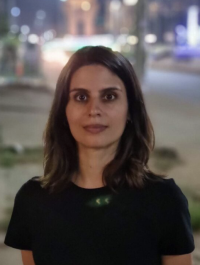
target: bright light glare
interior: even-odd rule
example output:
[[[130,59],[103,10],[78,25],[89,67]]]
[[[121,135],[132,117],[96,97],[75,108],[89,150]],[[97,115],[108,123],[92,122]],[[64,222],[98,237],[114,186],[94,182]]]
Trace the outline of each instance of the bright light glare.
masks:
[[[127,34],[123,34],[119,35],[117,39],[117,43],[121,45],[126,45],[127,41]]]
[[[65,54],[66,53],[60,50],[53,50],[53,53],[51,49],[51,51],[43,51],[43,56],[42,56],[44,60],[51,63],[53,62],[57,62],[63,64],[61,65],[65,65],[69,59],[69,57]]]
[[[115,11],[119,10],[121,6],[121,2],[118,0],[112,0],[110,3],[110,11]]]
[[[147,34],[145,37],[145,42],[151,44],[156,43],[157,39],[157,36],[153,34]]]
[[[11,12],[12,16],[17,17],[19,16],[21,12],[19,8],[17,7],[13,7],[11,10]]]
[[[124,4],[128,6],[136,5],[138,2],[138,0],[123,0]]]
[[[26,35],[27,34],[31,31],[30,30],[29,26],[25,25],[23,25],[22,27],[21,25],[21,30],[22,34]]]
[[[127,43],[131,45],[136,45],[138,42],[138,38],[139,37],[135,36],[131,35],[133,36],[128,36],[127,39]]]
[[[87,1],[83,1],[81,4],[81,9],[84,11],[89,11],[91,7],[91,4]]]
[[[199,29],[198,20],[199,10],[198,6],[191,6],[188,11],[187,26],[188,31],[187,36],[188,40],[188,44],[192,46],[196,46],[198,43],[198,33]]]
[[[112,48],[113,51],[121,52],[121,49],[119,44],[113,44],[111,48]]]
[[[39,42],[39,38],[36,34],[32,34],[28,36],[28,41],[33,44],[37,44]]]

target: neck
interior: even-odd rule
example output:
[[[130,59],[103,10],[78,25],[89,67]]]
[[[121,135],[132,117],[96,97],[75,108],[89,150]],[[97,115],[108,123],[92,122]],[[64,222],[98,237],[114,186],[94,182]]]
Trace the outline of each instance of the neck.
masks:
[[[79,186],[86,188],[96,188],[104,186],[102,179],[102,175],[104,167],[114,158],[116,147],[114,148],[113,146],[108,149],[95,149],[79,147],[79,172],[74,176],[73,181],[73,182]]]

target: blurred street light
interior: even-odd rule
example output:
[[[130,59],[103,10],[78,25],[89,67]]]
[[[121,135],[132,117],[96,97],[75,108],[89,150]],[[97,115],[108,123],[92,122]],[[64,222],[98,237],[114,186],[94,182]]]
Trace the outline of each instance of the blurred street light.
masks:
[[[36,13],[36,18],[40,20],[44,20],[46,17],[46,12],[43,10],[38,10]]]
[[[127,43],[131,45],[136,45],[138,42],[138,37],[133,35],[132,36],[128,36],[127,39]]]
[[[18,17],[20,15],[21,11],[18,7],[13,7],[11,10],[11,15],[14,17]]]
[[[30,34],[28,37],[28,39],[29,43],[33,44],[37,44],[39,41],[39,37],[35,34]]]
[[[138,2],[138,0],[123,0],[123,3],[128,6],[132,6],[137,4]]]
[[[145,37],[145,42],[151,44],[156,43],[157,39],[157,36],[154,34],[147,34]]]
[[[89,11],[91,8],[91,4],[87,1],[83,1],[81,4],[81,9],[84,11]]]
[[[187,33],[187,31],[186,27],[182,25],[177,25],[179,26],[176,26],[175,30],[178,35],[186,37]]]
[[[42,56],[43,60],[44,60],[50,63],[55,62],[59,63],[64,66],[67,62],[69,59],[69,58],[64,51],[60,50],[55,50],[54,48],[53,54],[51,50],[49,52],[48,50],[44,51],[43,52]]]
[[[20,15],[21,11],[19,8],[20,7],[13,7],[10,12],[12,13],[10,14],[14,17],[18,17]]]
[[[173,32],[167,31],[169,32],[165,32],[163,37],[164,37],[165,42],[170,43],[174,43],[175,37]]]
[[[56,35],[56,34],[55,30],[49,30],[45,32],[44,32],[43,36],[45,41],[49,41],[53,39]]]
[[[112,0],[110,3],[110,10],[111,12],[116,11],[118,11],[119,10],[121,6],[121,2],[118,0]]]
[[[30,30],[29,26],[25,25],[22,25],[21,28],[21,33],[25,35],[29,33],[30,31]]]
[[[187,28],[188,32],[187,36],[188,40],[188,44],[192,46],[196,46],[198,44],[199,32],[199,27],[198,23],[199,15],[199,10],[198,6],[191,6],[188,11],[187,24]]]

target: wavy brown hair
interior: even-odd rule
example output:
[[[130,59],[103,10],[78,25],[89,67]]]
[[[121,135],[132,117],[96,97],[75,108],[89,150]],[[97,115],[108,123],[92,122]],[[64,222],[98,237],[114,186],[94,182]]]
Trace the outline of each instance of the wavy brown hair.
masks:
[[[154,149],[155,143],[154,129],[147,113],[141,88],[137,77],[131,64],[121,53],[112,51],[110,48],[102,46],[86,46],[73,54],[60,73],[57,83],[54,98],[46,127],[43,134],[44,146],[44,159],[43,163],[44,169],[44,175],[39,178],[42,187],[49,189],[50,193],[60,192],[70,185],[73,174],[78,172],[79,167],[78,160],[78,154],[76,142],[71,133],[66,116],[65,111],[66,105],[68,104],[70,83],[72,76],[76,70],[83,66],[94,64],[99,64],[106,67],[120,78],[123,82],[126,88],[129,113],[131,120],[126,126],[119,142],[114,159],[105,166],[103,171],[102,178],[103,183],[116,192],[118,187],[125,185],[130,188],[142,188],[147,180],[152,181],[161,181],[167,176],[154,173],[149,169],[148,164],[150,153]]]

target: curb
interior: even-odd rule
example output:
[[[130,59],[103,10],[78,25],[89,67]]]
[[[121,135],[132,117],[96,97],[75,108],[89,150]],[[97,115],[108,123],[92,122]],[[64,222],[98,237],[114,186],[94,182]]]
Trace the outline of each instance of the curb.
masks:
[[[20,77],[22,78],[16,77],[9,77],[11,78],[0,76],[0,90],[6,88],[21,89],[25,89],[30,88],[39,91],[53,92],[50,86],[49,86],[47,82],[44,78]]]
[[[190,62],[183,62],[169,61],[171,60],[165,61],[160,60],[156,61],[148,61],[147,63],[147,67],[148,69],[166,71],[178,73],[185,73],[199,75],[200,73],[200,61],[197,63],[196,61],[194,64],[190,64]]]

